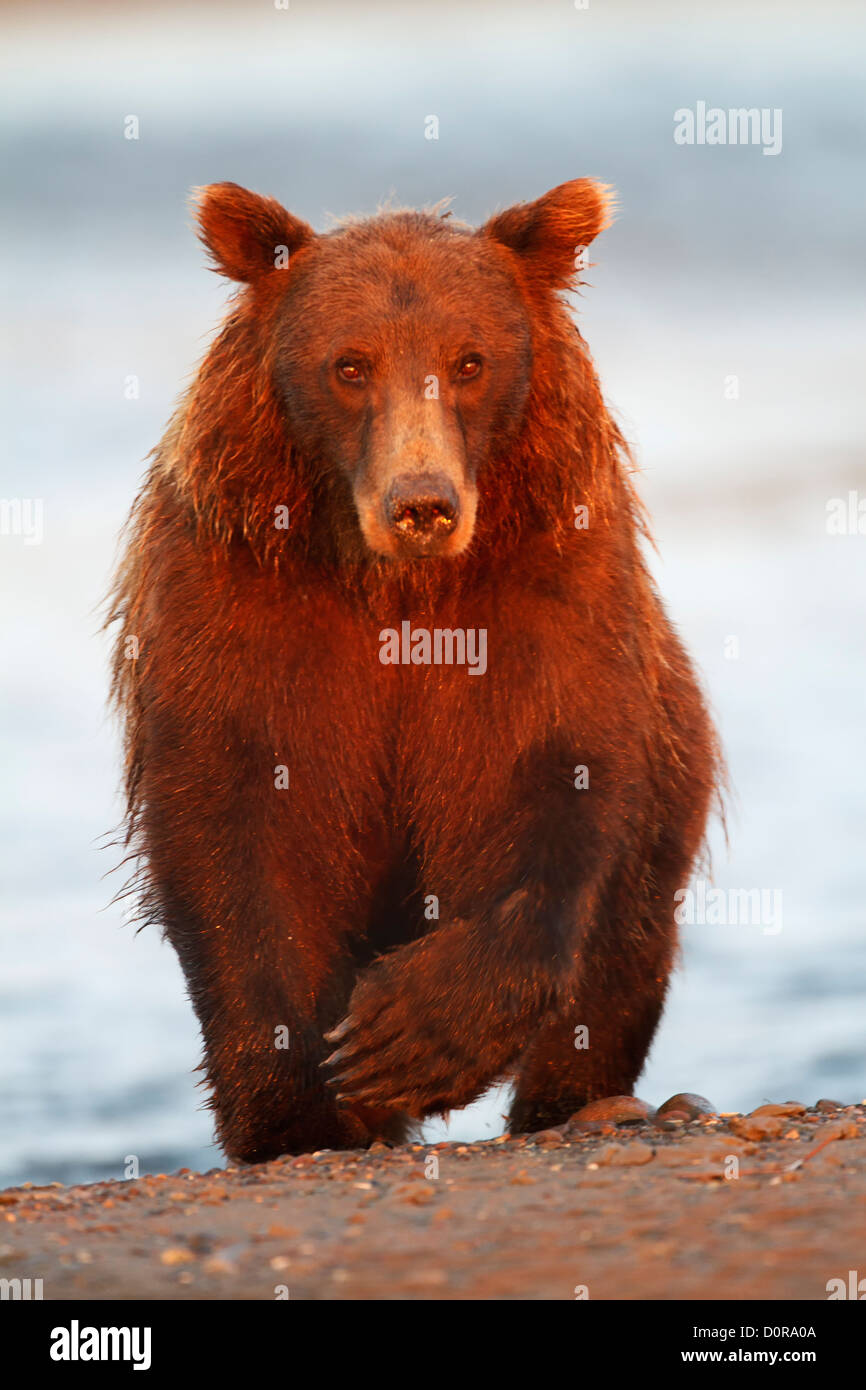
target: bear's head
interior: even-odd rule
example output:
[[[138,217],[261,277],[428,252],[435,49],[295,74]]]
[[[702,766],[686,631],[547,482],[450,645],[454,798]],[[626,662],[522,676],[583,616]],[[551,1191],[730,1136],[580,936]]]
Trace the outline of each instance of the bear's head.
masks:
[[[392,560],[457,556],[472,543],[487,473],[521,428],[539,353],[539,325],[552,305],[564,316],[558,292],[573,285],[584,250],[608,221],[607,190],[589,179],[561,184],[536,201],[501,212],[476,231],[437,212],[389,211],[318,234],[275,202],[228,183],[209,186],[198,193],[198,223],[217,270],[247,286],[237,332],[254,332],[269,383],[249,389],[251,398],[272,389],[293,457],[306,467],[320,490],[323,479],[351,500],[350,511],[368,550]],[[506,505],[519,508],[522,498],[513,496]]]

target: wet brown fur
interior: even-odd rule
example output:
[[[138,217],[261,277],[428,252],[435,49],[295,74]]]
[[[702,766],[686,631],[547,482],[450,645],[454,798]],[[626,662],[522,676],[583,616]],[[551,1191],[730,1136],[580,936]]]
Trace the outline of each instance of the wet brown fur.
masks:
[[[203,193],[202,233],[221,269],[245,283],[157,451],[130,520],[111,616],[118,622],[113,694],[125,721],[130,850],[141,857],[143,917],[162,926],[178,953],[201,1026],[219,1136],[229,1155],[248,1160],[403,1135],[408,1118],[467,1104],[503,1074],[516,1078],[511,1127],[530,1130],[559,1122],[591,1098],[632,1091],[657,1024],[676,950],[673,892],[688,883],[719,774],[716,743],[694,672],[652,586],[641,552],[642,520],[625,445],[603,402],[595,370],[561,293],[574,281],[574,248],[604,225],[604,193],[586,181],[505,213],[477,232],[428,212],[391,212],[317,237],[278,205],[225,184]],[[481,319],[526,318],[532,353],[504,364],[524,382],[476,417],[478,513],[470,548],[456,557],[404,563],[373,554],[362,539],[349,481],[315,441],[351,428],[328,400],[316,406],[315,428],[281,390],[284,357],[295,353],[296,376],[314,350],[285,329],[286,303],[301,295],[314,346],[322,323],[351,310],[388,320],[381,287],[395,272],[421,280],[437,316],[469,298]],[[456,666],[382,666],[378,633],[407,619],[426,628],[487,628],[489,669],[479,678]],[[322,1037],[348,1014],[330,1087],[322,1063],[332,1048]],[[288,272],[260,260],[262,247],[289,246]],[[577,504],[590,507],[589,528],[574,529]],[[575,766],[589,767],[589,789],[574,788]],[[589,1027],[589,1049],[574,1048],[574,1028]],[[289,507],[289,531],[272,524],[278,506]],[[275,789],[277,766],[289,767],[290,789]],[[424,916],[429,894],[439,899],[439,920]],[[279,1025],[289,1028],[289,1048],[274,1046]]]

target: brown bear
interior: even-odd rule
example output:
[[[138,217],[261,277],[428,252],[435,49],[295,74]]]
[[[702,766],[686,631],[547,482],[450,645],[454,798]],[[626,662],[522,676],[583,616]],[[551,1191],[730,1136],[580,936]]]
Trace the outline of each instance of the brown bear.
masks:
[[[632,1090],[657,1025],[676,951],[674,892],[689,880],[719,775],[715,736],[692,668],[654,590],[641,554],[642,523],[623,437],[607,412],[588,351],[563,296],[610,208],[604,187],[579,179],[471,228],[438,211],[392,210],[318,234],[276,202],[225,182],[198,193],[199,228],[217,269],[243,286],[158,448],[133,514],[115,593],[115,693],[126,723],[129,844],[142,863],[142,917],[160,924],[178,953],[201,1026],[219,1137],[229,1156],[244,1160],[402,1137],[412,1119],[466,1105],[498,1078],[513,1078],[512,1131],[558,1124],[587,1101]]]

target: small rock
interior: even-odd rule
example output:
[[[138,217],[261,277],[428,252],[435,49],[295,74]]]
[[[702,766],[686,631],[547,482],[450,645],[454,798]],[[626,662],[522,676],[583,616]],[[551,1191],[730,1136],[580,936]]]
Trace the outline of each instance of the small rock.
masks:
[[[212,1234],[208,1232],[195,1232],[189,1238],[189,1246],[195,1255],[204,1255],[209,1254],[214,1250],[218,1243],[217,1238]]]
[[[437,1225],[454,1218],[454,1209],[449,1207],[441,1207],[432,1215],[432,1224]]]
[[[560,1146],[563,1142],[563,1130],[556,1128],[550,1128],[532,1135],[532,1142],[537,1145],[555,1147]]]
[[[765,1104],[756,1108],[750,1113],[750,1117],[775,1116],[785,1116],[792,1117],[804,1114],[806,1110],[806,1106],[798,1102],[788,1102],[773,1104]]]
[[[763,1141],[780,1138],[785,1130],[786,1126],[784,1117],[772,1115],[766,1116],[743,1116],[731,1118],[729,1122],[729,1128],[735,1134],[752,1141]]]
[[[605,1123],[617,1125],[636,1124],[648,1121],[653,1115],[652,1108],[645,1102],[633,1096],[624,1096],[620,1095],[597,1100],[586,1105],[572,1115],[568,1122],[568,1126],[578,1126]]]
[[[687,1112],[680,1110],[668,1111],[663,1117],[657,1114],[653,1121],[656,1128],[665,1131],[671,1131],[679,1129],[683,1127],[690,1122],[691,1117]]]
[[[654,1150],[647,1144],[639,1140],[626,1144],[611,1143],[603,1146],[594,1156],[595,1161],[598,1165],[623,1166],[639,1166],[650,1162],[654,1157]]]
[[[160,1255],[160,1260],[164,1265],[173,1266],[192,1262],[195,1257],[190,1249],[176,1248],[169,1248],[162,1251]]]
[[[670,1119],[677,1115],[684,1114],[689,1120],[696,1119],[703,1115],[714,1115],[718,1113],[717,1109],[704,1097],[695,1093],[678,1093],[667,1100],[656,1112],[656,1120],[663,1119]]]
[[[825,1098],[818,1100],[814,1108],[819,1112],[825,1113],[839,1110],[845,1108],[843,1103]]]
[[[856,1122],[852,1120],[841,1120],[834,1122],[826,1123],[819,1127],[814,1136],[815,1142],[820,1143],[830,1141],[857,1138],[859,1131]]]
[[[203,1204],[210,1205],[216,1204],[228,1200],[229,1194],[225,1188],[220,1185],[214,1184],[210,1186],[200,1188],[196,1195],[199,1202]]]
[[[414,1205],[421,1206],[429,1204],[435,1200],[435,1193],[432,1184],[428,1183],[426,1186],[414,1188],[401,1198],[404,1202]]]

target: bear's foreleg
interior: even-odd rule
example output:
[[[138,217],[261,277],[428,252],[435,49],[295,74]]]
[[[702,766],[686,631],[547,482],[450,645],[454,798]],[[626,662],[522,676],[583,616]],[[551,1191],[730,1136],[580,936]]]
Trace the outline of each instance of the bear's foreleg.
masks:
[[[559,1125],[590,1101],[633,1092],[659,1023],[676,954],[675,892],[688,884],[704,818],[684,805],[658,842],[641,856],[630,857],[611,877],[574,959],[571,988],[532,1039],[518,1066],[509,1126],[512,1132],[531,1132]]]
[[[341,1103],[360,1103],[403,1110],[415,1118],[469,1104],[519,1055],[547,1012],[555,1006],[562,984],[562,968],[573,920],[587,912],[589,894],[584,891],[568,906],[546,900],[542,890],[521,889],[478,918],[444,923],[426,937],[378,959],[361,974],[350,1001],[347,1017],[327,1037],[339,1046],[325,1064]]]

